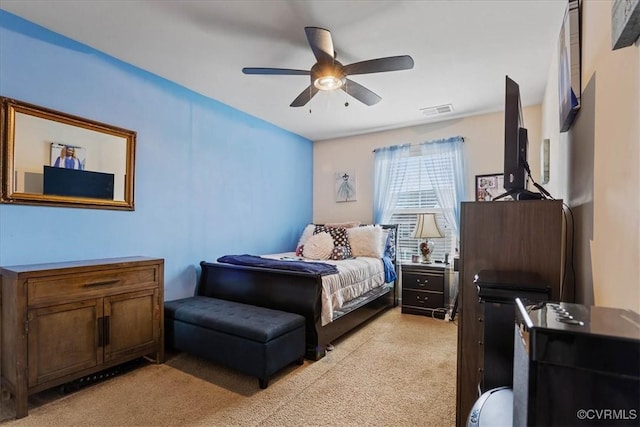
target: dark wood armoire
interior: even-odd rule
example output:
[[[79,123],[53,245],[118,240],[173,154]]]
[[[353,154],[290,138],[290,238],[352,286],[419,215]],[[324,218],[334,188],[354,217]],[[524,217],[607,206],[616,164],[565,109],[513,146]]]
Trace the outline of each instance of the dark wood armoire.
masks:
[[[478,396],[479,385],[483,379],[482,332],[482,314],[474,277],[481,270],[536,272],[551,288],[551,300],[560,301],[563,269],[563,205],[561,200],[521,200],[523,201],[463,202],[461,210],[461,223],[460,266],[458,304],[457,389],[457,413],[456,424],[465,427],[469,413]]]

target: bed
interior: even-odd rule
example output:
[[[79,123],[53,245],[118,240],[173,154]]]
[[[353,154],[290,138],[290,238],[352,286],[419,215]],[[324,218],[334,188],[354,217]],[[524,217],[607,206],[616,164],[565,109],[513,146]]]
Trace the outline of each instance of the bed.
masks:
[[[350,238],[346,241],[334,240],[334,254],[344,249],[339,243],[350,243],[354,252],[345,254],[347,259],[319,260],[305,258],[300,249],[311,247],[311,238],[304,239],[312,225],[316,229],[327,226],[313,224],[306,227],[296,252],[258,256],[241,255],[237,264],[233,256],[220,257],[216,262],[202,261],[200,278],[196,291],[197,295],[223,299],[290,312],[305,316],[306,350],[305,358],[317,360],[324,356],[330,343],[382,312],[397,305],[397,266],[396,261],[397,225],[371,225],[348,228],[346,232]],[[381,250],[366,251],[371,240],[358,240],[356,236],[369,236],[373,233],[381,233]],[[345,281],[344,276],[356,277],[355,281]],[[346,285],[341,289],[335,288],[338,282]],[[302,272],[293,264],[303,264]],[[254,266],[250,258],[258,259]]]

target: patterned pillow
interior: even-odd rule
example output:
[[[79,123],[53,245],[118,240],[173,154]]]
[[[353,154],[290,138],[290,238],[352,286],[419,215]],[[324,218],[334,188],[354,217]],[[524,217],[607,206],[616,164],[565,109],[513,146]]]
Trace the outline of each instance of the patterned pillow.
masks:
[[[335,246],[330,257],[331,260],[342,260],[349,259],[353,258],[350,248],[346,246]]]
[[[353,257],[347,233],[347,230],[343,227],[332,227],[316,225],[315,228],[314,234],[323,233],[321,232],[329,233],[333,239],[335,249],[336,248],[343,248],[339,251],[334,251],[333,255],[330,259],[338,260],[351,258]]]
[[[389,228],[384,231],[387,231],[387,236],[383,256],[388,257],[393,260],[396,256],[396,249],[395,245],[396,237],[395,239],[396,229],[394,228]]]

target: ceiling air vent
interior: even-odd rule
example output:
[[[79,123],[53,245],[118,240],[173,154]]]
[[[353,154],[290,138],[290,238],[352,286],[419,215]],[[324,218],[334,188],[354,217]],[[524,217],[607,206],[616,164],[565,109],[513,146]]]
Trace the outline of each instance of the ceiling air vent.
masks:
[[[432,117],[453,112],[453,108],[452,104],[446,104],[432,107],[421,108],[420,110],[424,116],[428,117]]]

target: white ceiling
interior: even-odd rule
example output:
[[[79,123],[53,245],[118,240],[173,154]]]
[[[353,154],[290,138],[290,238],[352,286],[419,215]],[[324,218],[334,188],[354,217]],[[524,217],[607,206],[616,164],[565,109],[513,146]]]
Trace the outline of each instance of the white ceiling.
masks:
[[[413,125],[502,110],[504,101],[504,76],[508,75],[519,83],[524,106],[541,103],[566,4],[564,0],[458,0],[370,1],[234,0],[0,0],[0,8],[17,15],[207,96],[315,141]],[[303,32],[306,25],[330,29],[338,60],[345,64],[387,56],[412,55],[416,66],[411,70],[352,76],[353,80],[367,87],[383,98],[378,104],[368,107],[340,91],[318,93],[305,107],[293,108],[288,106],[309,83],[309,76],[266,76],[241,74],[242,67],[264,67],[308,69],[316,62]],[[420,109],[452,103],[454,112],[435,118],[425,118]]]

